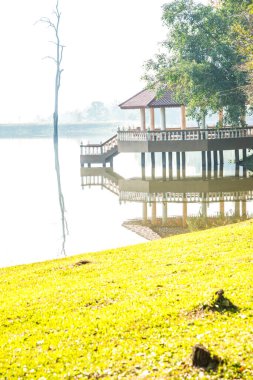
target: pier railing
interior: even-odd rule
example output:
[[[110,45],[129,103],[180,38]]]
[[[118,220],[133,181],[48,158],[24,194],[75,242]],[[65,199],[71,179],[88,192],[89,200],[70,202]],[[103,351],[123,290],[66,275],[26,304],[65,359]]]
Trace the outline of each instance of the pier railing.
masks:
[[[253,191],[248,191],[221,192],[196,193],[172,193],[168,192],[164,193],[149,193],[134,191],[120,191],[120,201],[128,202],[162,203],[166,202],[177,203],[204,203],[226,201],[224,202],[242,201],[246,201],[253,200]]]
[[[224,128],[216,128],[200,129],[178,130],[158,130],[160,131],[152,130],[141,131],[137,130],[118,130],[118,141],[132,141],[130,142],[139,141],[181,141],[202,140],[225,139],[238,138],[249,137],[253,137],[253,127],[246,127],[230,128],[226,127]]]
[[[101,155],[108,152],[117,146],[117,135],[115,135],[103,143],[97,144],[89,144],[91,143],[85,144],[81,143],[80,145],[81,151],[81,155]]]
[[[82,188],[87,187],[91,187],[96,186],[103,187],[115,194],[118,195],[119,195],[119,187],[116,181],[114,181],[111,179],[101,175],[100,176],[94,175],[89,175],[91,176],[86,176],[82,178]]]

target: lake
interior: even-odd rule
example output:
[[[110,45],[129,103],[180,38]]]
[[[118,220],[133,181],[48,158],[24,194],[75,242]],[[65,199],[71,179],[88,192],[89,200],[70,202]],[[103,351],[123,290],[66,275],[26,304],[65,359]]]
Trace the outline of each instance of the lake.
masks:
[[[235,177],[235,169],[232,152],[225,152],[225,161],[223,173],[224,178],[201,179],[200,153],[187,154],[186,167],[187,177],[196,179],[192,182],[169,181],[163,178],[161,158],[157,156],[155,178],[151,176],[151,164],[148,156],[145,181],[141,176],[140,154],[120,154],[115,158],[113,171],[96,168],[91,172],[80,169],[80,142],[100,142],[112,136],[117,129],[117,124],[89,124],[60,126],[59,155],[62,191],[64,196],[69,233],[66,239],[66,254],[70,255],[118,247],[143,242],[152,237],[148,235],[150,228],[156,232],[172,234],[174,227],[182,232],[181,220],[185,207],[180,197],[185,196],[187,200],[187,216],[189,224],[197,226],[196,219],[209,218],[212,222],[221,211],[229,220],[252,216],[252,203],[251,196],[253,188],[252,179],[249,172],[243,178],[243,168],[239,169],[239,177]],[[0,249],[0,267],[40,261],[62,257],[62,229],[56,175],[54,164],[54,150],[51,126],[19,125],[0,125],[0,149],[1,169],[0,226],[1,230]],[[221,208],[221,200],[213,197],[224,190],[224,195]],[[209,198],[199,198],[199,193],[204,194],[208,193]],[[199,191],[198,186],[205,186],[206,190]],[[179,189],[183,186],[187,187],[183,191]]]

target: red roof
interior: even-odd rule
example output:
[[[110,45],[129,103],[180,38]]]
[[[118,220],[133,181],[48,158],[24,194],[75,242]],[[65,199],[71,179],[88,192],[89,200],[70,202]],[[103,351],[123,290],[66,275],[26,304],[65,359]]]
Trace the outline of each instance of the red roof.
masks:
[[[183,104],[180,104],[173,99],[173,92],[170,90],[165,91],[163,95],[159,98],[156,97],[156,90],[145,89],[143,90],[124,102],[119,105],[120,109],[134,109],[138,108],[157,107],[179,107]]]

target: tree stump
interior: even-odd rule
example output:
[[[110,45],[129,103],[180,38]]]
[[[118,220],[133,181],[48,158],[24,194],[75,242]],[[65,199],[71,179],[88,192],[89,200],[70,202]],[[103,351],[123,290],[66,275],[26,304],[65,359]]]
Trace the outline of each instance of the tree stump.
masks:
[[[221,289],[217,291],[216,290],[213,301],[211,305],[211,310],[223,311],[226,310],[234,311],[234,312],[238,310],[238,307],[233,304],[228,298],[224,297],[224,291],[225,290]]]
[[[216,369],[219,363],[219,359],[216,356],[212,357],[210,353],[203,345],[198,344],[193,347],[192,356],[192,365],[196,367],[207,369]]]

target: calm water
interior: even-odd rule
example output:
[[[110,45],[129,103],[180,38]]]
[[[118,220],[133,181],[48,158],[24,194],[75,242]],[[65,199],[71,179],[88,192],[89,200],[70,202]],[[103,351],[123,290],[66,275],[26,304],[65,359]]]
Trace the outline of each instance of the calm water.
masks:
[[[0,267],[61,257],[62,234],[56,177],[54,166],[54,151],[50,127],[18,126],[2,126],[0,130],[1,185],[0,190],[0,228],[1,232],[0,247]],[[143,206],[149,193],[148,187],[144,193],[136,181],[141,178],[140,157],[136,154],[121,154],[115,158],[113,174],[80,173],[80,141],[100,142],[111,136],[117,130],[115,125],[95,125],[62,127],[59,149],[62,189],[65,200],[66,214],[69,230],[66,242],[66,254],[71,255],[142,242],[147,240],[121,225],[129,219],[143,220]],[[201,179],[201,167],[199,157],[196,153],[187,158],[187,175]],[[228,151],[225,156],[224,176],[234,177],[235,167],[229,161],[234,159]],[[168,212],[171,217],[180,217],[182,213],[182,203],[170,201],[168,205]],[[220,211],[220,202],[205,203],[204,212],[211,217]],[[188,205],[188,216],[197,215],[203,212],[203,203],[197,201]],[[238,205],[228,199],[224,206],[224,213],[232,215],[238,212]],[[155,213],[158,221],[164,215],[163,202],[157,202]],[[147,205],[147,219],[154,219],[154,208],[150,199]],[[161,183],[162,167],[159,156],[157,159],[156,176]],[[157,186],[157,182],[151,184],[149,175],[151,171],[149,159],[146,170],[148,186]],[[246,209],[248,215],[252,215],[252,200],[248,197]],[[241,190],[241,182],[237,179],[232,184],[235,193],[238,183]],[[251,189],[251,183],[247,182],[247,191]],[[120,183],[117,174],[122,178]]]

